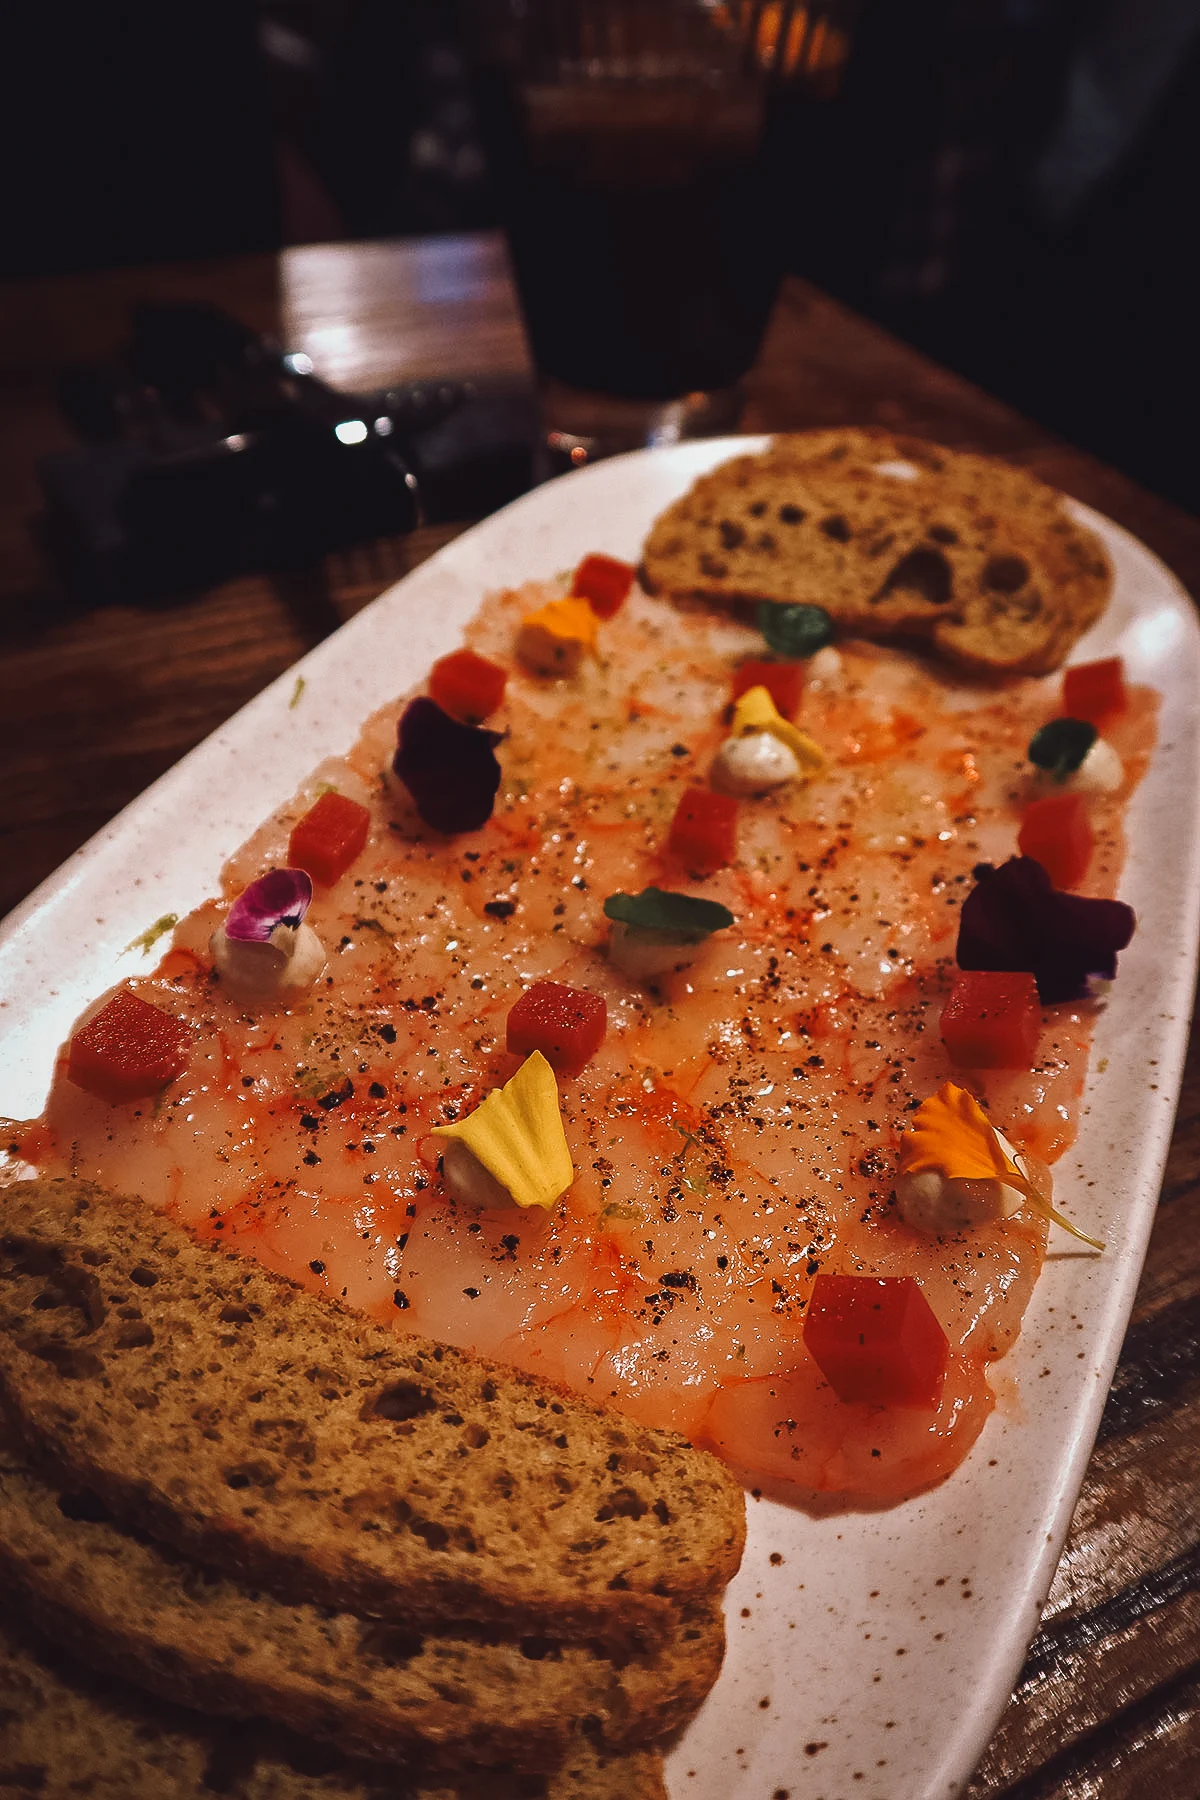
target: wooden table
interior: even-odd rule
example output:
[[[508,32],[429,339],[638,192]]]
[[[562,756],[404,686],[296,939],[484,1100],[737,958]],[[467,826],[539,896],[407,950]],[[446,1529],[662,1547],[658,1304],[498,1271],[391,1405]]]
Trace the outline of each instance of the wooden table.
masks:
[[[79,612],[52,590],[30,531],[39,503],[34,457],[71,441],[53,406],[53,379],[65,360],[110,355],[124,342],[130,304],[145,298],[210,300],[311,357],[319,374],[350,389],[433,376],[521,377],[528,363],[500,241],[483,236],[297,249],[282,254],[30,284],[0,294],[0,735],[6,743],[0,792],[0,914],[19,900],[122,806],[322,636],[463,527],[425,527],[410,538],[332,559],[321,603],[301,584],[246,577],[165,611],[118,606]],[[1129,1800],[1155,1791],[1170,1800],[1200,1793],[1200,1523],[1200,1048],[1193,1045],[1154,1235],[1122,1361],[1040,1632],[1005,1717],[969,1789],[970,1800]],[[1137,533],[1200,595],[1200,525],[917,354],[796,279],[786,285],[751,385],[746,430],[874,422],[1012,458]]]

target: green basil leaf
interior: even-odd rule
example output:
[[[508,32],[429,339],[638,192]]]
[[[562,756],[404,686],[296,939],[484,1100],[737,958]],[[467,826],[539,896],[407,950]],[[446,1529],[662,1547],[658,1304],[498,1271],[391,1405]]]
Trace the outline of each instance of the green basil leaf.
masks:
[[[771,649],[779,655],[793,659],[809,658],[835,638],[835,628],[830,615],[821,607],[804,603],[781,605],[768,601],[760,602],[756,610],[756,624]]]
[[[1068,717],[1061,717],[1051,721],[1036,732],[1030,742],[1027,753],[1029,760],[1059,781],[1065,781],[1068,776],[1078,770],[1097,738],[1097,728],[1089,722]]]
[[[608,918],[639,928],[676,934],[690,942],[699,942],[712,933],[734,924],[734,914],[717,902],[681,893],[649,887],[636,896],[619,892],[605,899],[603,910]]]

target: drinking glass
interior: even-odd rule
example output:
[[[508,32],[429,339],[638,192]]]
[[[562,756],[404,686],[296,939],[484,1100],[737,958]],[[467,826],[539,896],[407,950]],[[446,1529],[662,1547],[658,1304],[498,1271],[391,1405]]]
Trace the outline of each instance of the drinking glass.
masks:
[[[852,0],[718,4],[716,0],[464,0],[465,47],[484,141],[535,365],[546,441],[557,459],[577,463],[618,450],[724,431],[737,425],[742,380],[756,356],[782,274],[796,203],[793,110],[833,94],[847,52]]]

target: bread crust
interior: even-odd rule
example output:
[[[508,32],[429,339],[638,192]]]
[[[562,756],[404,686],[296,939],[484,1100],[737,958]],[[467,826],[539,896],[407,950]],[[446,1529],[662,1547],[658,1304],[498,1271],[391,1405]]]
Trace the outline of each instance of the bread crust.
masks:
[[[232,1726],[160,1701],[85,1670],[6,1617],[0,1620],[0,1774],[14,1791],[47,1800],[189,1800],[216,1791],[236,1800],[417,1800],[667,1800],[660,1753],[643,1749],[611,1757],[580,1738],[573,1741],[559,1768],[537,1777],[490,1769],[454,1776],[362,1763],[261,1724]]]
[[[249,1587],[411,1626],[455,1618],[566,1637],[661,1644],[678,1628],[682,1609],[715,1597],[738,1566],[744,1540],[744,1495],[720,1462],[677,1437],[597,1409],[575,1395],[449,1347],[408,1339],[301,1290],[247,1260],[199,1243],[143,1204],[62,1179],[22,1184],[6,1191],[0,1240],[0,1396],[26,1444],[61,1486],[91,1488],[112,1515]]]
[[[0,1443],[0,1572],[31,1623],[86,1664],[115,1672],[169,1701],[238,1718],[263,1717],[368,1759],[418,1760],[431,1767],[463,1770],[482,1763],[543,1772],[560,1764],[581,1721],[604,1750],[616,1751],[649,1742],[686,1723],[716,1679],[724,1650],[720,1611],[708,1605],[683,1620],[675,1637],[656,1655],[617,1659],[592,1646],[555,1643],[540,1633],[519,1638],[467,1633],[450,1622],[437,1631],[409,1631],[245,1590],[213,1570],[201,1570],[99,1515],[93,1495],[61,1495],[40,1480],[14,1442]]]

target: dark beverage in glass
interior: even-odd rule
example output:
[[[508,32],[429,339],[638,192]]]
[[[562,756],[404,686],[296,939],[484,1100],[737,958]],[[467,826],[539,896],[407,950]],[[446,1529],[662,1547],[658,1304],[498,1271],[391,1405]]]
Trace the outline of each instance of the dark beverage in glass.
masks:
[[[723,87],[679,80],[520,82],[493,68],[482,75],[478,88],[482,122],[537,370],[573,387],[637,399],[670,400],[693,390],[724,390],[744,375],[754,360],[781,273],[784,232],[767,96],[761,85],[739,79]]]
[[[732,426],[740,404],[738,384],[755,359],[781,276],[793,204],[787,140],[803,79],[792,79],[805,54],[818,50],[820,0],[800,11],[783,0],[770,7],[705,0],[462,0],[479,118],[539,380],[547,433],[570,444],[572,459]]]

